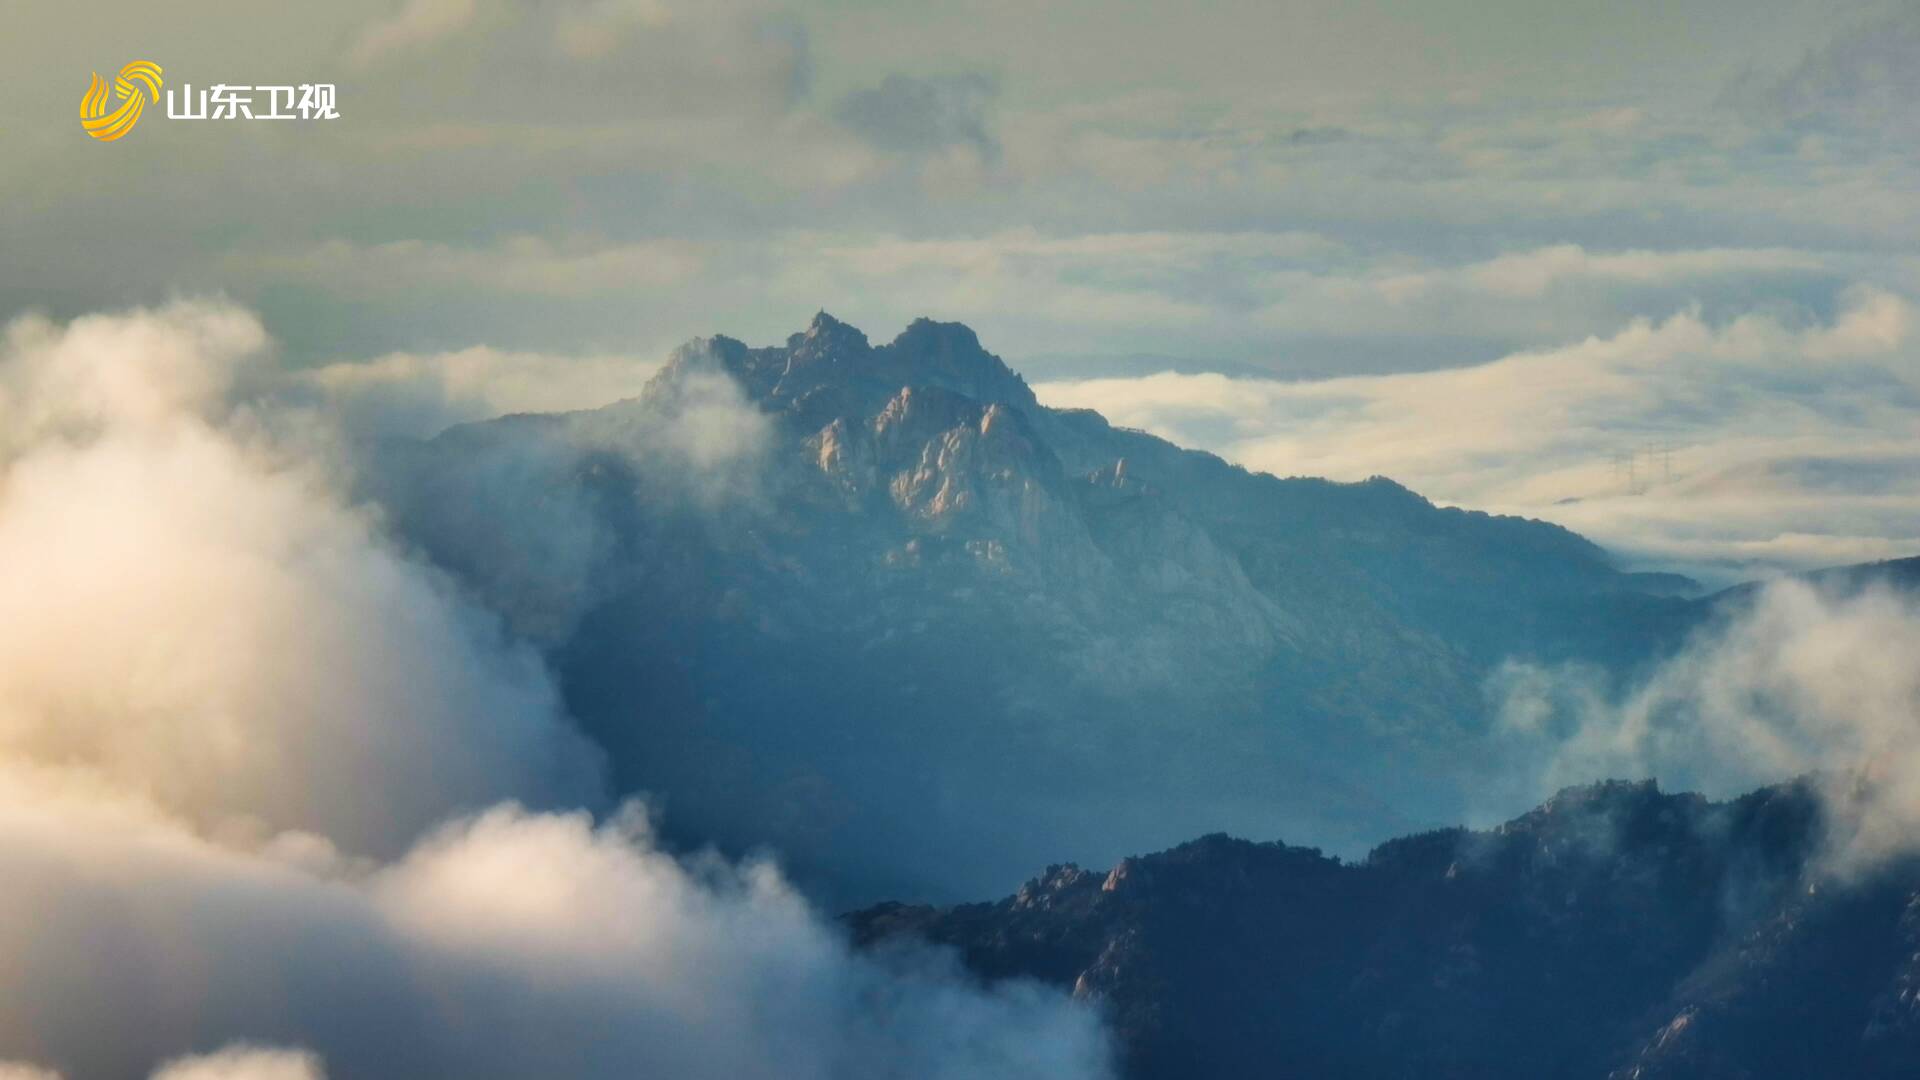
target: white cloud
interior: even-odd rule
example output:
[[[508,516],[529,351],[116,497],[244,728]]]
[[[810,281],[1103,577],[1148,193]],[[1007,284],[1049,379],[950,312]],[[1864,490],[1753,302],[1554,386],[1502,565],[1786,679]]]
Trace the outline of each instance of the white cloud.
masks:
[[[25,317],[10,323],[0,347],[0,415],[6,433],[0,436],[0,461],[49,438],[100,432],[103,428],[144,431],[167,425],[185,416],[203,416],[222,407],[237,376],[268,345],[264,329],[252,315],[227,304],[183,303],[131,319],[87,316],[63,328],[41,317]]]
[[[1920,673],[1910,660],[1920,648],[1920,610],[1911,597],[1880,589],[1826,592],[1790,579],[1764,588],[1626,692],[1614,695],[1592,673],[1524,667],[1509,669],[1497,679],[1507,737],[1545,750],[1544,789],[1603,776],[1658,776],[1670,786],[1728,796],[1802,774],[1812,773],[1828,808],[1827,869],[1847,873],[1914,850],[1920,831],[1920,757],[1914,736],[1920,721]]]
[[[153,1075],[152,1080],[325,1080],[325,1070],[317,1057],[304,1051],[236,1045],[209,1054],[177,1058],[162,1065]]]
[[[554,686],[531,651],[507,642],[491,617],[458,597],[438,573],[399,554],[309,467],[291,464],[227,426],[225,397],[265,343],[257,322],[232,308],[193,305],[125,317],[82,320],[63,332],[35,323],[13,334],[0,363],[0,381],[20,389],[0,412],[10,431],[45,433],[0,462],[0,558],[11,570],[0,581],[0,756],[85,765],[211,827],[257,822],[321,832],[359,850],[389,850],[451,810],[511,794],[543,804],[595,798],[596,756],[564,720]]]
[[[1884,355],[1904,344],[1910,335],[1913,316],[1911,305],[1902,298],[1879,289],[1855,288],[1849,296],[1850,304],[1833,326],[1808,335],[1803,353],[1812,360],[1830,360]]]
[[[686,1078],[1093,1077],[1105,1072],[1098,1018],[1059,995],[1032,987],[974,988],[933,957],[860,958],[767,865],[678,860],[656,849],[637,810],[596,828],[585,814],[542,815],[506,806],[447,824],[398,861],[367,871],[321,874],[256,851],[211,844],[135,800],[0,768],[0,861],[10,885],[1,899],[0,1048],[84,1076],[134,1073],[190,1047],[237,1041],[304,1045],[341,1076],[665,1076]]]

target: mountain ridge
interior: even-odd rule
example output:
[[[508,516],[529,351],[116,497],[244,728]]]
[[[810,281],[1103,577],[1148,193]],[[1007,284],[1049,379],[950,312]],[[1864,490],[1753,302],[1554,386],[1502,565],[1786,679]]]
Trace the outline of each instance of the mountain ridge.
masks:
[[[1123,858],[1104,873],[1057,863],[1000,901],[943,907],[886,903],[844,917],[857,943],[871,949],[910,939],[950,948],[981,979],[1036,978],[1101,1007],[1119,1041],[1128,1078],[1236,1076],[1740,1078],[1909,1075],[1920,1054],[1920,968],[1920,860],[1906,855],[1854,878],[1836,878],[1821,868],[1825,814],[1813,780],[1804,777],[1722,802],[1660,791],[1652,781],[1610,781],[1570,788],[1493,830],[1446,829],[1395,839],[1349,864],[1312,849],[1209,835],[1151,855]]]
[[[469,424],[384,452],[371,493],[401,533],[547,654],[572,712],[609,751],[617,787],[663,797],[669,830],[736,850],[771,844],[832,895],[962,897],[1064,851],[1089,856],[1215,830],[1311,836],[1342,850],[1455,817],[1485,794],[1491,730],[1485,679],[1506,660],[1579,661],[1626,673],[1676,644],[1702,614],[1663,583],[1620,571],[1599,547],[1558,525],[1438,506],[1385,477],[1354,483],[1258,474],[1078,410],[1052,410],[965,325],[918,320],[882,346],[824,312],[780,346],[754,347],[721,335],[682,345],[636,398],[587,412]]]

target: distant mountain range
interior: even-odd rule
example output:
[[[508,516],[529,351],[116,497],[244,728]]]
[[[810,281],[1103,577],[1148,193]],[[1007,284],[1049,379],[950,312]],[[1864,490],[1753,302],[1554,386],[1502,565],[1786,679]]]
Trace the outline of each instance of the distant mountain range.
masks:
[[[1153,855],[1122,860],[1105,873],[1057,864],[1001,902],[944,908],[885,904],[848,917],[856,937],[870,949],[907,938],[954,946],[969,967],[989,980],[1020,976],[1056,985],[1102,1007],[1117,1036],[1129,1080],[1230,1077],[1692,1080],[1911,1077],[1920,1071],[1920,860],[1904,859],[1846,881],[1819,872],[1822,806],[1804,781],[1772,787],[1726,803],[1659,792],[1650,781],[1568,789],[1538,808],[1491,831],[1442,830],[1388,842],[1353,864],[1311,850],[1211,836]]]
[[[1552,524],[1439,507],[1383,477],[1352,484],[1257,474],[1078,410],[1051,410],[964,326],[920,320],[884,346],[823,313],[781,346],[756,349],[722,336],[686,344],[634,399],[587,413],[507,417],[381,448],[370,491],[402,534],[547,653],[573,713],[608,750],[618,786],[659,798],[670,837],[737,850],[770,845],[823,896],[853,904],[889,896],[953,900],[997,890],[1062,854],[1093,861],[1215,830],[1305,838],[1350,853],[1389,835],[1461,819],[1497,777],[1486,678],[1505,659],[1578,660],[1624,675],[1668,652],[1715,609],[1685,578],[1621,572],[1595,544]]]

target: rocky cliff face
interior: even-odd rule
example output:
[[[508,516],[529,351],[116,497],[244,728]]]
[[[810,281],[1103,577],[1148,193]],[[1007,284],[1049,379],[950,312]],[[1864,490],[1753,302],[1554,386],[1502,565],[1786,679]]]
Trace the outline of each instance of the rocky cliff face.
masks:
[[[1001,902],[938,908],[887,903],[848,917],[857,938],[870,946],[907,936],[949,945],[981,976],[1039,978],[1102,1006],[1120,1038],[1129,1077],[1698,1077],[1913,1076],[1920,1066],[1914,959],[1920,908],[1920,865],[1908,859],[1844,881],[1819,872],[1820,803],[1798,783],[1767,789],[1728,803],[1660,793],[1652,784],[1611,783],[1571,790],[1493,831],[1444,830],[1387,843],[1358,863],[1341,863],[1312,850],[1212,836],[1098,871],[1055,865]]]
[[[503,419],[388,448],[375,493],[403,532],[550,653],[574,713],[611,750],[619,783],[663,797],[670,830],[736,847],[770,843],[840,895],[965,896],[1057,851],[1095,857],[1220,827],[1352,845],[1457,814],[1481,754],[1485,674],[1510,655],[1628,665],[1656,650],[1694,616],[1660,584],[1617,572],[1595,546],[1554,525],[1439,508],[1384,478],[1353,485],[1258,475],[1079,411],[1051,411],[965,327],[920,320],[884,346],[824,314],[781,346],[755,349],[721,336],[684,345],[634,400],[589,413]]]

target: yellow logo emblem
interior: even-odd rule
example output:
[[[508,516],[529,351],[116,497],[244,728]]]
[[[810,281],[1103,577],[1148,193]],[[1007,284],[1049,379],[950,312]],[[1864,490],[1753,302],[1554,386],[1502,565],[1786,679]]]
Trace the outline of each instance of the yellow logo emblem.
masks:
[[[120,101],[110,113],[107,108],[109,95],[107,84],[97,72],[93,73],[91,86],[83,97],[79,111],[82,128],[93,138],[103,141],[115,141],[130,132],[140,117],[147,98],[157,104],[162,84],[162,68],[151,61],[138,60],[123,66],[112,86]],[[144,84],[149,98],[142,97],[135,83]]]

